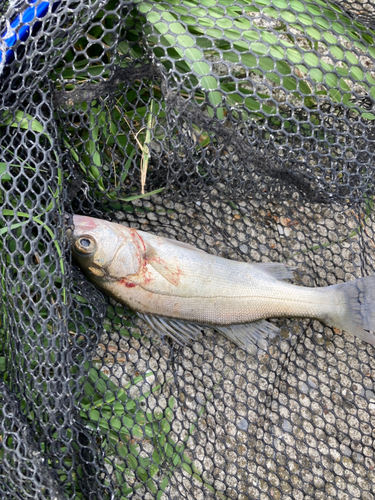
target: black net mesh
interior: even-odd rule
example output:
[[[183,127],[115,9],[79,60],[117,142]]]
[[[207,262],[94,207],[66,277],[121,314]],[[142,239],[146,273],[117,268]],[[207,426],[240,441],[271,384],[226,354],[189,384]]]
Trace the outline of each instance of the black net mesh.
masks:
[[[211,328],[203,328],[199,340],[182,347],[151,330],[140,318],[92,286],[71,261],[67,234],[72,212],[105,219],[189,243],[214,255],[250,262],[284,262],[296,268],[295,283],[307,286],[327,286],[374,273],[375,256],[374,176],[375,172],[375,6],[373,1],[263,0],[70,1],[0,1],[0,182],[1,210],[0,435],[0,492],[3,499],[223,499],[375,499],[375,428],[374,347],[346,333],[313,320],[273,319],[281,333],[250,355]]]

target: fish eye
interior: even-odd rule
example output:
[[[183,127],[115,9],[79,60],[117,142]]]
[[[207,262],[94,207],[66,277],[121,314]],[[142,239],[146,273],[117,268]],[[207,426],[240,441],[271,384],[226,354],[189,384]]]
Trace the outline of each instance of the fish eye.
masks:
[[[90,254],[95,250],[96,244],[95,240],[90,236],[86,235],[84,235],[80,237],[75,241],[75,248],[79,253],[88,255],[89,254]]]
[[[81,238],[80,243],[81,246],[87,248],[91,245],[91,243],[89,239],[85,238]]]

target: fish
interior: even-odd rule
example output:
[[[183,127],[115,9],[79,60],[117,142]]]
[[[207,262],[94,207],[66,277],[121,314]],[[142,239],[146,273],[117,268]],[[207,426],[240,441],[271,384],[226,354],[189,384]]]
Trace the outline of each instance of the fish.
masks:
[[[182,344],[194,341],[202,332],[203,326],[212,327],[240,347],[252,354],[260,347],[264,349],[269,341],[277,335],[279,328],[267,320],[273,318],[311,318],[319,320],[328,326],[346,331],[375,346],[375,274],[344,283],[323,287],[306,287],[290,283],[294,270],[283,263],[252,263],[228,259],[210,254],[187,243],[163,237],[108,221],[74,214],[71,241],[72,253],[75,261],[89,280],[108,295],[136,312],[150,327]]]

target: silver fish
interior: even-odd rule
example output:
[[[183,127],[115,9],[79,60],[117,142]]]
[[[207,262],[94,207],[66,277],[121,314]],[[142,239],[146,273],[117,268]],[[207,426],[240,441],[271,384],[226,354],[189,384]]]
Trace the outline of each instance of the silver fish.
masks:
[[[317,288],[297,286],[284,281],[291,278],[294,272],[283,263],[249,263],[230,260],[212,255],[187,244],[106,221],[88,217],[75,215],[72,242],[72,250],[76,261],[90,280],[106,293],[137,312],[155,329],[170,336],[181,343],[195,339],[200,332],[202,325],[212,326],[239,346],[253,353],[255,345],[263,346],[265,339],[276,334],[278,328],[265,319],[281,317],[305,317],[318,319],[328,325],[347,331],[369,343],[375,345],[375,336],[368,331],[375,331],[375,275],[336,285]]]

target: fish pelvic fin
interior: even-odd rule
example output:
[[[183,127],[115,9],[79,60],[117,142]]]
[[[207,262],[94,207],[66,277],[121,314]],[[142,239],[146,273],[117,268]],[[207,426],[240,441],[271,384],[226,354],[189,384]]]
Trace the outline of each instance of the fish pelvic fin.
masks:
[[[153,330],[163,336],[167,335],[181,346],[188,344],[198,339],[202,333],[202,329],[206,326],[214,329],[241,348],[250,354],[255,355],[258,348],[265,350],[268,344],[268,339],[273,337],[279,332],[279,328],[265,320],[258,321],[247,324],[242,324],[221,326],[203,325],[186,322],[180,320],[157,316],[138,313],[138,316],[142,318]]]
[[[336,327],[351,333],[358,338],[375,346],[375,334],[370,332],[375,332],[375,275],[357,279],[346,283],[330,286],[329,289],[338,294],[336,297],[341,306],[338,311],[329,318],[324,318],[324,321],[327,325]]]
[[[203,327],[197,324],[184,322],[176,319],[138,313],[137,313],[150,327],[152,329],[160,335],[163,336],[167,335],[180,345],[182,346],[197,340],[201,333]]]

